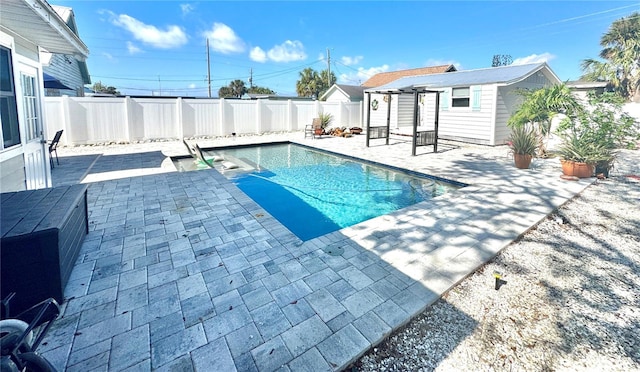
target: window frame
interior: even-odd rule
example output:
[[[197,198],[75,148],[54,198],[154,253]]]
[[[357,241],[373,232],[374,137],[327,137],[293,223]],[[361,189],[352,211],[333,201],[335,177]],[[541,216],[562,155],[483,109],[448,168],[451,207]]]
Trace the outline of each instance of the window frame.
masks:
[[[6,53],[6,66],[0,66],[4,70],[8,72],[7,77],[8,83],[0,87],[0,100],[4,101],[6,111],[6,115],[5,119],[8,118],[9,122],[5,123],[0,116],[1,125],[0,130],[0,151],[21,145],[20,121],[19,120],[17,100],[18,99],[16,89],[15,78],[13,49],[0,43],[0,53]],[[5,131],[6,128],[9,132],[9,139]]]
[[[453,109],[467,109],[471,108],[471,86],[464,86],[462,87],[452,87],[451,92],[451,103],[450,107]],[[462,90],[466,89],[468,95],[456,97],[454,93],[457,90]],[[455,103],[458,102],[466,102],[466,105],[460,105]]]

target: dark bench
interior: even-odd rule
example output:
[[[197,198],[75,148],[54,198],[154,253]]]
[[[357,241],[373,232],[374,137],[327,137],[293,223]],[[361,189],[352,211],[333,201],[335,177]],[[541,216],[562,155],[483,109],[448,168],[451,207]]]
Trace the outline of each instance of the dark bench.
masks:
[[[16,293],[11,303],[11,313],[17,313],[52,296],[61,304],[64,299],[64,289],[74,266],[80,249],[88,230],[87,197],[87,185],[73,185],[0,194],[0,272],[0,298],[5,298],[11,291]]]
[[[416,134],[416,146],[422,146],[433,145],[436,143],[436,139],[435,130],[429,130],[427,131],[418,131]]]
[[[369,132],[368,134],[370,139],[388,138],[388,128],[385,126],[380,126],[378,127],[371,127],[369,128]]]

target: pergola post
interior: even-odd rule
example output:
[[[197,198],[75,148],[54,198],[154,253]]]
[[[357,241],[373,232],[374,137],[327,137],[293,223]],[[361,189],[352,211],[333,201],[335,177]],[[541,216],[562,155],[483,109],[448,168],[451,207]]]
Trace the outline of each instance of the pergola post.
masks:
[[[440,91],[436,91],[435,112],[435,124],[434,122],[435,130],[434,149],[434,153],[438,152],[437,151],[437,147],[439,135],[439,115],[440,95]]]
[[[390,122],[392,94],[389,91],[387,94],[387,100],[388,98],[387,105],[387,124],[386,141],[386,145],[389,145],[390,127]]]
[[[412,156],[416,156],[417,138],[418,116],[418,99],[419,95],[417,89],[413,89],[414,99],[413,121],[412,142]]]
[[[371,106],[371,93],[367,92],[367,108],[366,129],[366,147],[369,147],[370,133],[370,126]]]

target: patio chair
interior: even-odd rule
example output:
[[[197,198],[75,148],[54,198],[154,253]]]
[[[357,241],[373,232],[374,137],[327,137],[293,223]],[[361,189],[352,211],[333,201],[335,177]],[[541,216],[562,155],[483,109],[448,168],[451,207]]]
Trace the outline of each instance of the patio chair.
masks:
[[[309,134],[312,138],[321,137],[323,129],[322,128],[322,123],[320,118],[314,118],[312,122],[312,124],[308,125],[305,126],[305,139]]]
[[[59,161],[57,151],[57,146],[61,137],[63,130],[60,130],[56,132],[56,133],[53,140],[50,142],[49,147],[50,164],[51,168],[54,168],[54,165],[52,155],[55,151],[56,161],[59,166]]]
[[[194,149],[195,147],[195,151],[194,153],[197,159],[211,168],[215,168],[213,164],[213,160],[209,160],[209,161],[206,159],[202,150],[198,145],[199,144],[195,144]]]

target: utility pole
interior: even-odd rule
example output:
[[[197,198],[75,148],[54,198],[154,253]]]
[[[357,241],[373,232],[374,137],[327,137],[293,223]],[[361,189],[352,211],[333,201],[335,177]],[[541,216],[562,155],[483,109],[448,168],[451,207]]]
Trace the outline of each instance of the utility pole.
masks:
[[[327,59],[328,69],[327,80],[328,78],[327,85],[328,83],[327,87],[330,87],[331,85],[331,73],[330,62],[331,64],[330,51],[328,47],[327,50]]]
[[[158,75],[159,89],[159,95],[162,96],[162,91],[161,84],[160,75]]]
[[[250,68],[250,75],[249,79],[250,89],[253,88],[252,70],[252,68]]]
[[[207,57],[207,71],[208,91],[208,97],[211,98],[211,81],[210,62],[210,56],[209,41],[207,37],[206,41]]]

